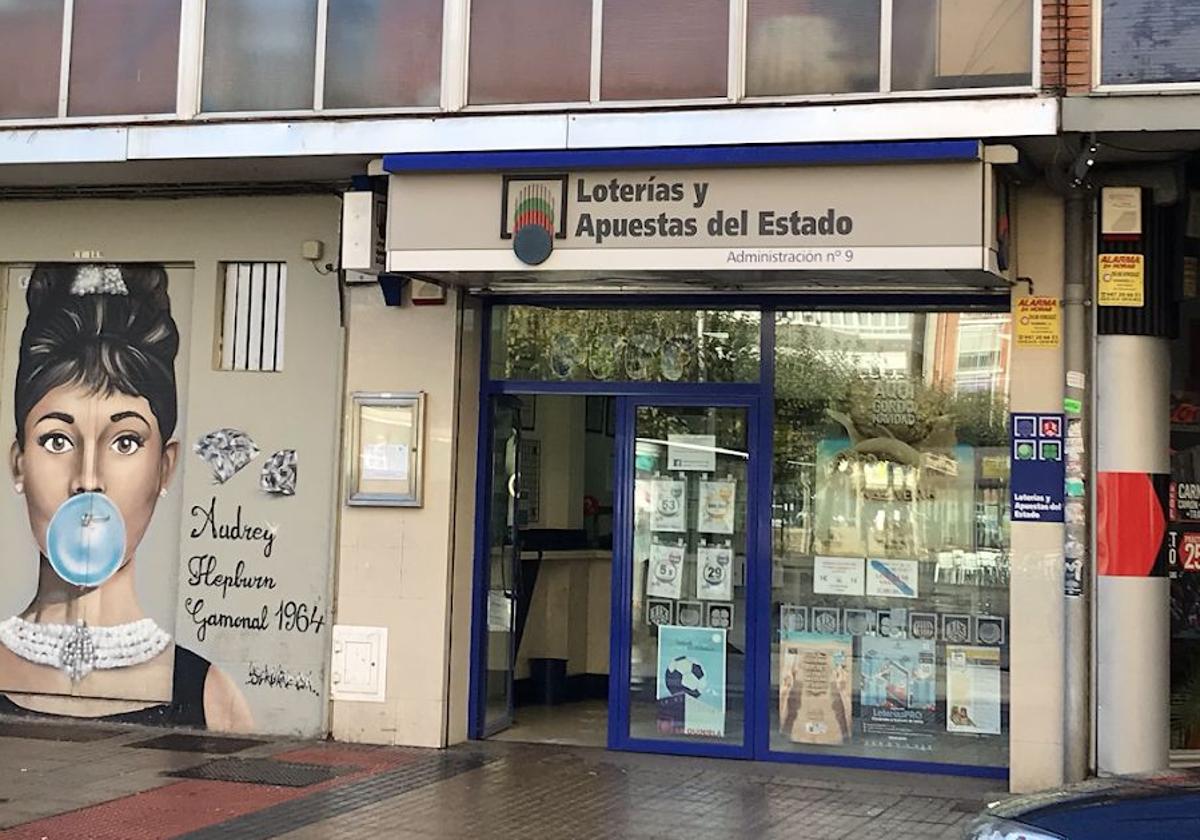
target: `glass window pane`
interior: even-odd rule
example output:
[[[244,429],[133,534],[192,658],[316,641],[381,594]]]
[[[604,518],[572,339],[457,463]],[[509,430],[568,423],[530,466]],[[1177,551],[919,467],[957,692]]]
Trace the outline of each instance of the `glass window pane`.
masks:
[[[592,0],[472,0],[471,8],[469,103],[480,104],[584,101],[589,100]]]
[[[208,0],[206,8],[202,109],[207,112],[261,111],[309,109],[313,108],[317,0]]]
[[[749,0],[747,26],[747,67],[746,86],[748,95],[784,95],[876,91],[879,87],[879,48],[880,0]]]
[[[557,309],[527,306],[496,306],[492,312],[491,376],[496,379],[581,381],[740,382],[759,380],[760,317],[758,311],[620,309]]]
[[[643,406],[636,409],[634,450],[635,482],[633,503],[629,712],[629,736],[637,739],[739,744],[743,741],[745,714],[746,589],[744,571],[747,562],[748,424],[746,408],[671,407]]]
[[[16,118],[53,116],[57,113],[60,72],[63,16],[62,3],[43,0],[8,0],[0,4],[0,118]]]
[[[723,97],[727,95],[729,3],[725,0],[605,0],[603,11],[601,98],[605,100],[637,100]]]
[[[1101,74],[1103,84],[1122,84],[1156,82],[1183,82],[1200,80],[1200,9],[1193,3],[1164,3],[1159,0],[1104,0],[1102,8],[1102,55]]]
[[[1033,25],[1032,0],[894,0],[892,45],[893,53],[892,82],[894,90],[915,90],[1029,85],[1033,82],[1031,72]]]
[[[68,107],[70,115],[110,115],[175,113],[176,99],[180,25],[180,0],[75,0],[71,57]]]
[[[325,91],[325,108],[432,106],[439,104],[442,37],[442,0],[333,0],[329,5]]]
[[[773,522],[771,746],[773,750],[989,766],[1008,764],[1009,609],[1008,408],[1010,321],[1008,313],[905,313],[881,323],[860,313],[843,326],[834,318],[813,321],[798,311],[777,314]]]

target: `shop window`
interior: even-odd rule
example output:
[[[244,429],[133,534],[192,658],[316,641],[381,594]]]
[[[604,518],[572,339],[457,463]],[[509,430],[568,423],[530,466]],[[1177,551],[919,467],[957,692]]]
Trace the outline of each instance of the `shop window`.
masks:
[[[0,118],[18,118],[51,117],[56,115],[58,107],[63,19],[62,3],[48,3],[43,0],[8,0],[0,4]]]
[[[1200,81],[1200,8],[1194,3],[1164,3],[1159,0],[1105,0],[1102,4],[1102,40],[1101,83],[1107,84],[1164,83]]]
[[[753,382],[759,379],[760,316],[758,312],[729,310],[647,309],[560,309],[525,306],[497,306],[492,309],[491,377],[497,379],[579,381]]]
[[[223,315],[218,346],[218,366],[220,370],[277,372],[283,370],[284,360],[287,267],[285,263],[267,262],[239,262],[225,264],[221,311]]]
[[[173,113],[176,109],[180,27],[180,0],[75,0],[72,32],[68,109],[70,115],[105,115]]]
[[[879,87],[880,0],[749,0],[747,9],[746,92],[752,96],[787,95],[876,91]]]
[[[729,3],[725,0],[661,0],[651,3],[640,0],[604,0],[601,71],[601,98],[605,100],[643,100],[724,97],[728,93]]]
[[[211,112],[268,111],[310,109],[314,106],[317,0],[206,0],[203,61],[202,110]]]
[[[897,90],[920,90],[1031,85],[1032,81],[1033,0],[894,0],[892,42],[892,89]]]
[[[324,108],[357,108],[419,106],[436,106],[440,100],[442,32],[442,0],[340,0],[329,4]]]
[[[1008,316],[988,313],[901,313],[896,329],[868,334],[834,329],[797,311],[777,314],[772,551],[771,748],[776,751],[989,766],[1007,765],[1009,637],[1008,386]],[[971,388],[961,385],[964,372],[973,375]]]
[[[469,103],[489,104],[588,101],[590,88],[592,0],[471,0],[470,27]]]

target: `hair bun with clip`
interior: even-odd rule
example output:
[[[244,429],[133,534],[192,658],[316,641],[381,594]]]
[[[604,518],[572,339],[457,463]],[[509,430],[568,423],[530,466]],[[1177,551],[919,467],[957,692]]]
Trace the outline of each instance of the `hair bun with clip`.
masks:
[[[70,294],[74,296],[83,296],[96,294],[125,296],[129,294],[128,289],[123,279],[121,269],[116,266],[82,265],[76,271],[74,280],[70,288]]]

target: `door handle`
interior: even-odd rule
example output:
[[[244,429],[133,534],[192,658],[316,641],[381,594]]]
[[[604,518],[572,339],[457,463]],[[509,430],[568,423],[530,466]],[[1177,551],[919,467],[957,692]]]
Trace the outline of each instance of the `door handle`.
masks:
[[[518,498],[518,492],[516,487],[517,475],[514,471],[508,478],[507,487],[508,494],[514,499]]]

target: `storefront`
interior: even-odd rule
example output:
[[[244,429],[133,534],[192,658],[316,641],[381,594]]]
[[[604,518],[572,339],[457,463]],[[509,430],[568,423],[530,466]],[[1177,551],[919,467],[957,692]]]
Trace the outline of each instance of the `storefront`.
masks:
[[[1035,598],[1015,599],[1063,567],[1024,559],[1061,540],[1062,423],[1057,328],[1041,345],[1009,317],[1017,259],[1015,198],[996,164],[1015,162],[1010,150],[970,142],[564,154],[389,156],[388,271],[448,284],[478,305],[483,321],[478,412],[468,734],[488,738],[522,722],[521,706],[590,701],[598,713],[571,719],[569,727],[600,727],[608,748],[1007,776],[1020,725],[1031,743],[1057,721],[1027,714],[1016,697],[1058,667],[1035,656],[1046,640],[1031,627],[1017,656],[1014,622],[1041,609]],[[1052,248],[1027,259],[1047,294],[1059,275]],[[1024,214],[1032,228],[1058,211],[1054,200],[1033,193]],[[1024,463],[1020,516],[1011,515],[1010,460]],[[1041,505],[1028,504],[1040,481],[1060,479]],[[1030,435],[1014,452],[1009,417]]]

